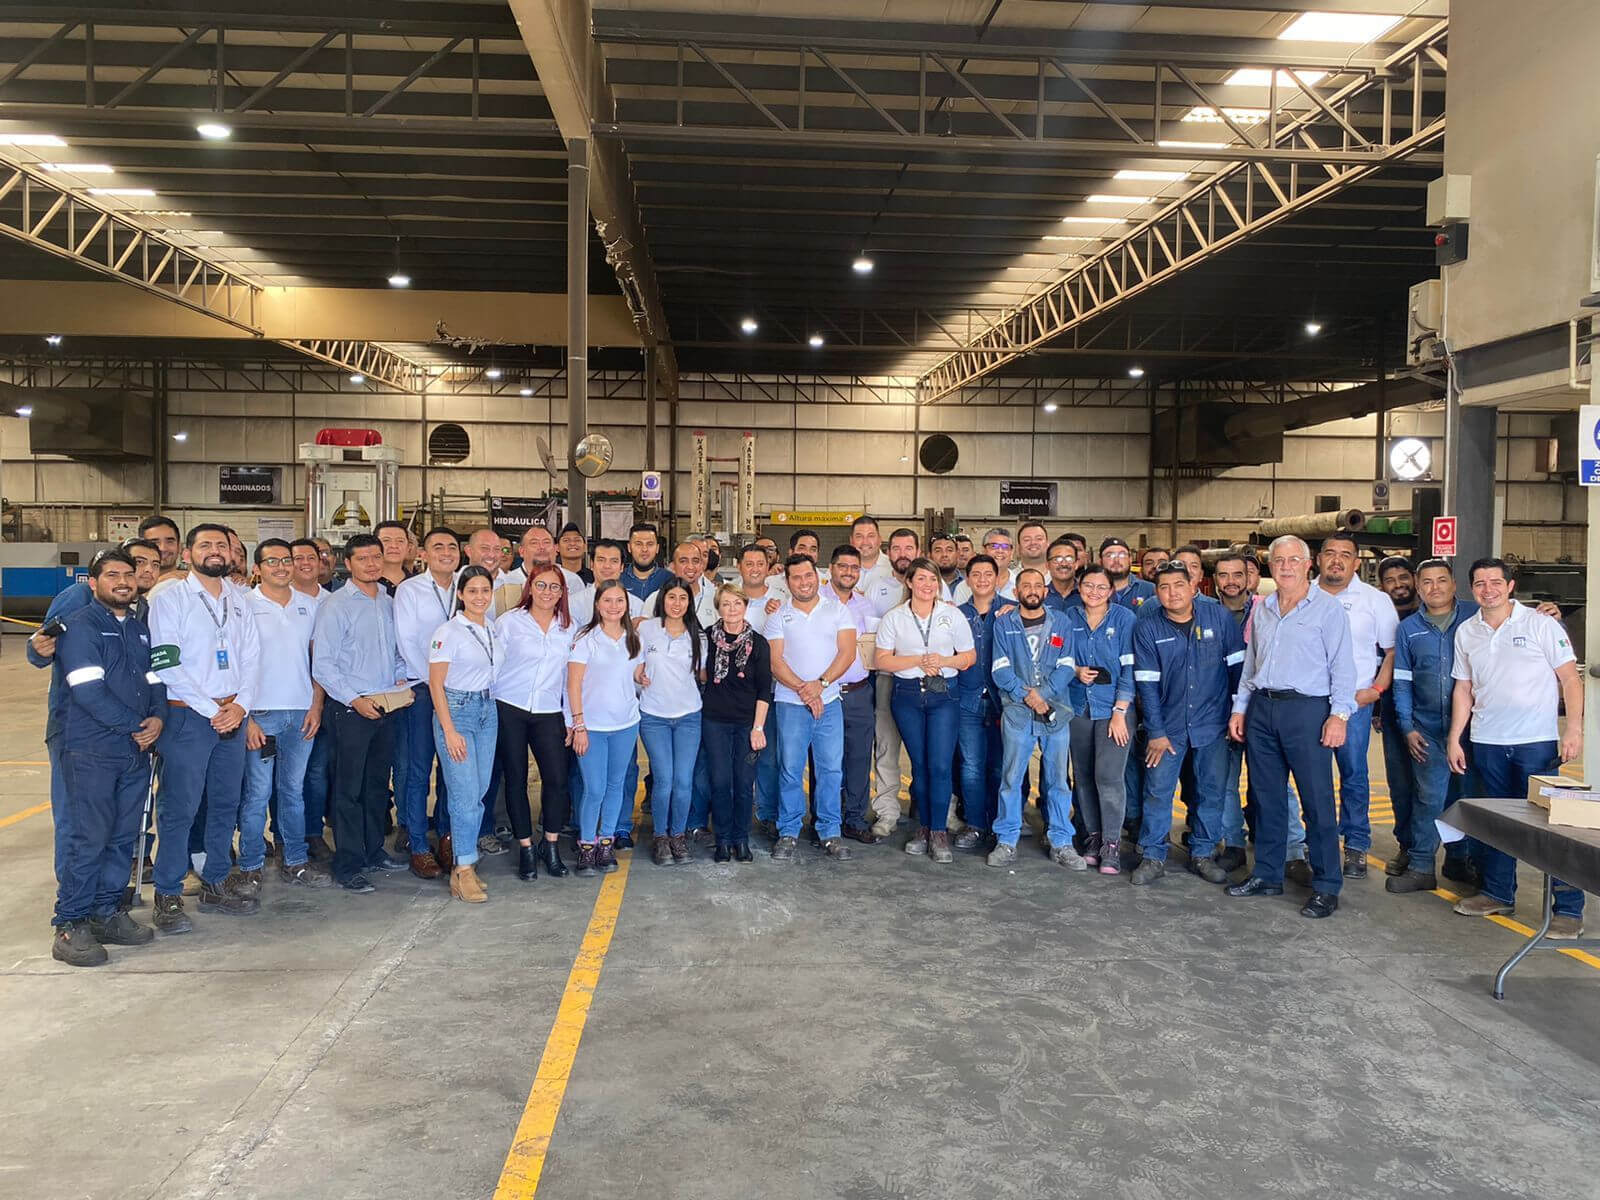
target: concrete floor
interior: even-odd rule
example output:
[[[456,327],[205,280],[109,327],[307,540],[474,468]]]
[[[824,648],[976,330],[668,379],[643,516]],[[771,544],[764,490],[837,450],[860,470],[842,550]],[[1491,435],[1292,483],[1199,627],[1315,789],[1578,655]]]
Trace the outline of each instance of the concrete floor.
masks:
[[[1600,971],[1561,954],[1538,954],[1513,975],[1506,1004],[1488,998],[1487,979],[1518,938],[1495,923],[1456,917],[1438,896],[1388,897],[1379,872],[1350,886],[1333,921],[1305,922],[1292,899],[1231,902],[1186,873],[1135,892],[1124,881],[1064,873],[1028,852],[1012,874],[987,870],[969,856],[942,870],[883,846],[833,868],[804,846],[797,863],[660,869],[636,859],[538,1191],[544,1197],[840,1198],[979,1197],[1514,1197],[1575,1200],[1600,1194]],[[595,881],[517,883],[504,857],[488,864],[491,903],[471,909],[407,875],[379,879],[374,896],[291,892],[272,881],[257,919],[197,916],[195,934],[113,954],[110,967],[74,972],[49,959],[50,821],[44,812],[0,828],[0,1040],[11,1083],[0,1096],[0,1197],[75,1200],[110,1198],[491,1196],[598,890]],[[7,637],[0,669],[0,821],[47,798],[41,738],[43,681]],[[1537,892],[1526,877],[1521,918],[1531,918]]]

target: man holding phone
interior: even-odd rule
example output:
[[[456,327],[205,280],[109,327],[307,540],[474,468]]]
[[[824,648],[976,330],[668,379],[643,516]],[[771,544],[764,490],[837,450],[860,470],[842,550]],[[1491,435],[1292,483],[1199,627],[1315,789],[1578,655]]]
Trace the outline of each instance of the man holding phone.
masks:
[[[249,595],[249,606],[264,646],[270,647],[273,656],[261,672],[255,706],[247,723],[244,798],[240,816],[239,869],[244,877],[241,887],[258,897],[265,860],[263,834],[269,809],[275,802],[276,826],[281,853],[280,875],[285,883],[314,888],[331,887],[331,879],[321,866],[309,863],[303,791],[307,765],[322,718],[323,692],[310,676],[310,656],[317,604],[293,588],[293,549],[287,541],[273,538],[258,543],[253,556],[262,581]]]

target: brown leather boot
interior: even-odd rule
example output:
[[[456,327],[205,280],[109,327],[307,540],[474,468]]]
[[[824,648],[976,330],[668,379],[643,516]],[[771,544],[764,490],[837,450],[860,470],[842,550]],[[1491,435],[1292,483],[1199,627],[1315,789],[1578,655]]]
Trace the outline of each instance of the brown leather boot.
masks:
[[[687,835],[677,835],[669,838],[669,844],[673,862],[677,864],[687,863],[690,859],[690,849]]]
[[[668,836],[655,836],[652,840],[652,858],[655,865],[660,866],[668,865],[672,860],[672,855],[670,842]]]
[[[613,850],[613,842],[609,839],[601,840],[596,848],[595,867],[603,873],[609,873],[618,870],[618,865]]]
[[[441,873],[441,867],[434,854],[430,852],[410,855],[410,871],[419,878],[429,880],[438,878]]]
[[[439,839],[435,858],[441,870],[447,872],[452,870],[454,864],[452,839],[450,834],[442,834]]]
[[[469,903],[484,903],[487,899],[487,894],[473,865],[454,867],[451,872],[451,893],[454,898]]]

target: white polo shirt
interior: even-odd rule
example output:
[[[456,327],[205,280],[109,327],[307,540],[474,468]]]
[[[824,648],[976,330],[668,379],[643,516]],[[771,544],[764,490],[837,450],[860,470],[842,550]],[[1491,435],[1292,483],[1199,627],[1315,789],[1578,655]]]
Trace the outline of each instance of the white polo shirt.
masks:
[[[956,607],[944,601],[936,601],[929,617],[925,620],[913,613],[909,603],[897,606],[884,615],[877,630],[876,646],[878,650],[900,655],[920,655],[927,652],[948,656],[974,649],[974,641],[969,623]],[[925,675],[919,666],[895,671],[897,678],[920,679]],[[947,679],[958,674],[956,667],[941,668],[941,674]]]
[[[425,683],[428,678],[429,650],[433,632],[456,614],[456,586],[454,576],[445,587],[438,586],[430,572],[426,571],[407,579],[396,587],[394,595],[394,619],[398,648],[412,680]]]
[[[638,626],[638,633],[643,649],[647,685],[640,691],[640,713],[666,719],[680,717],[701,710],[701,695],[694,673],[692,640],[687,630],[675,637],[669,636],[661,620],[649,617]],[[703,666],[705,645],[702,637],[701,656]]]
[[[1355,687],[1359,691],[1372,685],[1384,654],[1394,648],[1398,621],[1393,602],[1383,591],[1353,577],[1340,593],[1329,593],[1343,606],[1349,621],[1355,666]]]
[[[458,614],[436,628],[429,642],[429,664],[440,663],[450,664],[443,684],[448,690],[478,692],[491,690],[500,665],[504,662],[503,649],[498,642],[494,620],[488,618],[481,627],[463,614]]]
[[[858,590],[867,600],[873,611],[874,617],[880,620],[892,609],[904,601],[907,595],[907,590],[903,582],[896,578],[891,568],[887,573],[875,576],[863,586],[858,586]]]
[[[595,593],[595,588],[585,586],[578,593],[569,593],[569,611],[575,623],[580,629],[592,619]],[[628,591],[628,618],[632,620],[643,616],[645,611],[643,602],[632,593]]]
[[[598,627],[577,637],[572,646],[570,662],[585,666],[580,692],[583,703],[583,721],[589,731],[596,732],[616,732],[637,724],[640,715],[634,671],[643,660],[643,655],[629,657],[625,635],[614,639]]]
[[[718,619],[715,603],[716,585],[709,581],[703,574],[697,583],[698,593],[695,603],[695,611],[702,628],[707,627]],[[642,607],[642,614],[647,617],[654,617],[659,590],[645,598]]]
[[[504,657],[497,669],[493,690],[494,698],[531,713],[567,712],[568,706],[566,689],[568,660],[578,627],[575,621],[564,628],[553,618],[548,631],[542,630],[529,611],[514,608],[496,620],[497,652]]]
[[[1508,617],[1497,630],[1490,627],[1480,612],[1462,623],[1456,631],[1453,678],[1471,680],[1474,695],[1471,740],[1494,745],[1522,745],[1559,740],[1559,684],[1554,670],[1576,660],[1566,630],[1556,620],[1515,602]]]
[[[818,680],[838,655],[838,634],[844,631],[857,632],[856,622],[847,609],[824,595],[809,613],[799,609],[791,599],[768,618],[762,631],[769,642],[777,643],[772,648],[773,658],[781,656],[791,671],[803,680]],[[796,704],[803,703],[798,694],[774,678],[774,701]],[[822,691],[823,704],[837,700],[839,693],[839,680],[835,679]]]
[[[291,589],[289,602],[280,605],[263,594],[258,587],[246,593],[249,609],[255,621],[263,653],[263,661],[253,706],[255,711],[282,710],[306,710],[314,698],[310,669],[310,647],[314,630],[317,601]]]

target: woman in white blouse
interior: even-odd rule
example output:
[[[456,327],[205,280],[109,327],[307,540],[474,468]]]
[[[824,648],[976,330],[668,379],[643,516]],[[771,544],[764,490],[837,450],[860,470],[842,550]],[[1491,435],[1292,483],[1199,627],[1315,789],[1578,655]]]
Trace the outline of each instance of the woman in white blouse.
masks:
[[[605,580],[595,587],[593,616],[574,641],[569,662],[567,687],[572,726],[572,749],[582,760],[583,789],[578,803],[578,876],[614,871],[613,836],[624,800],[623,793],[628,764],[635,758],[640,711],[634,674],[644,660],[638,634],[628,617],[628,597],[619,580]]]
[[[458,613],[436,629],[429,643],[429,688],[434,707],[434,738],[447,792],[451,830],[478,830],[482,821],[484,797],[490,784],[499,724],[491,691],[504,656],[498,653],[494,622],[487,614],[493,602],[493,579],[485,569],[471,565],[458,578]],[[483,903],[488,897],[474,867],[479,854],[474,838],[464,836],[456,848],[450,878],[452,896],[468,903]]]
[[[504,783],[507,814],[519,846],[517,874],[523,880],[535,880],[541,860],[547,877],[558,878],[569,874],[558,850],[558,838],[570,815],[568,748],[572,739],[567,720],[567,667],[576,627],[569,610],[570,600],[563,572],[553,564],[535,570],[525,584],[519,606],[504,613],[495,623],[504,657],[494,688],[499,725],[498,751]],[[539,768],[542,838],[536,853],[528,790],[528,762],[530,750]]]
[[[652,809],[655,834],[651,848],[656,865],[683,864],[690,858],[687,834],[693,778],[701,741],[701,692],[696,678],[703,661],[702,636],[689,585],[675,576],[660,589],[657,600],[659,615],[648,618],[637,627],[645,661],[635,675],[640,687],[640,732],[656,783]]]
[[[976,658],[971,628],[961,610],[939,598],[942,579],[937,568],[928,558],[917,558],[906,571],[909,599],[886,612],[876,632],[875,669],[894,673],[890,709],[912,765],[911,794],[920,830],[905,846],[908,854],[928,853],[936,863],[953,861],[947,829],[959,711],[953,686],[956,673],[972,665]]]

